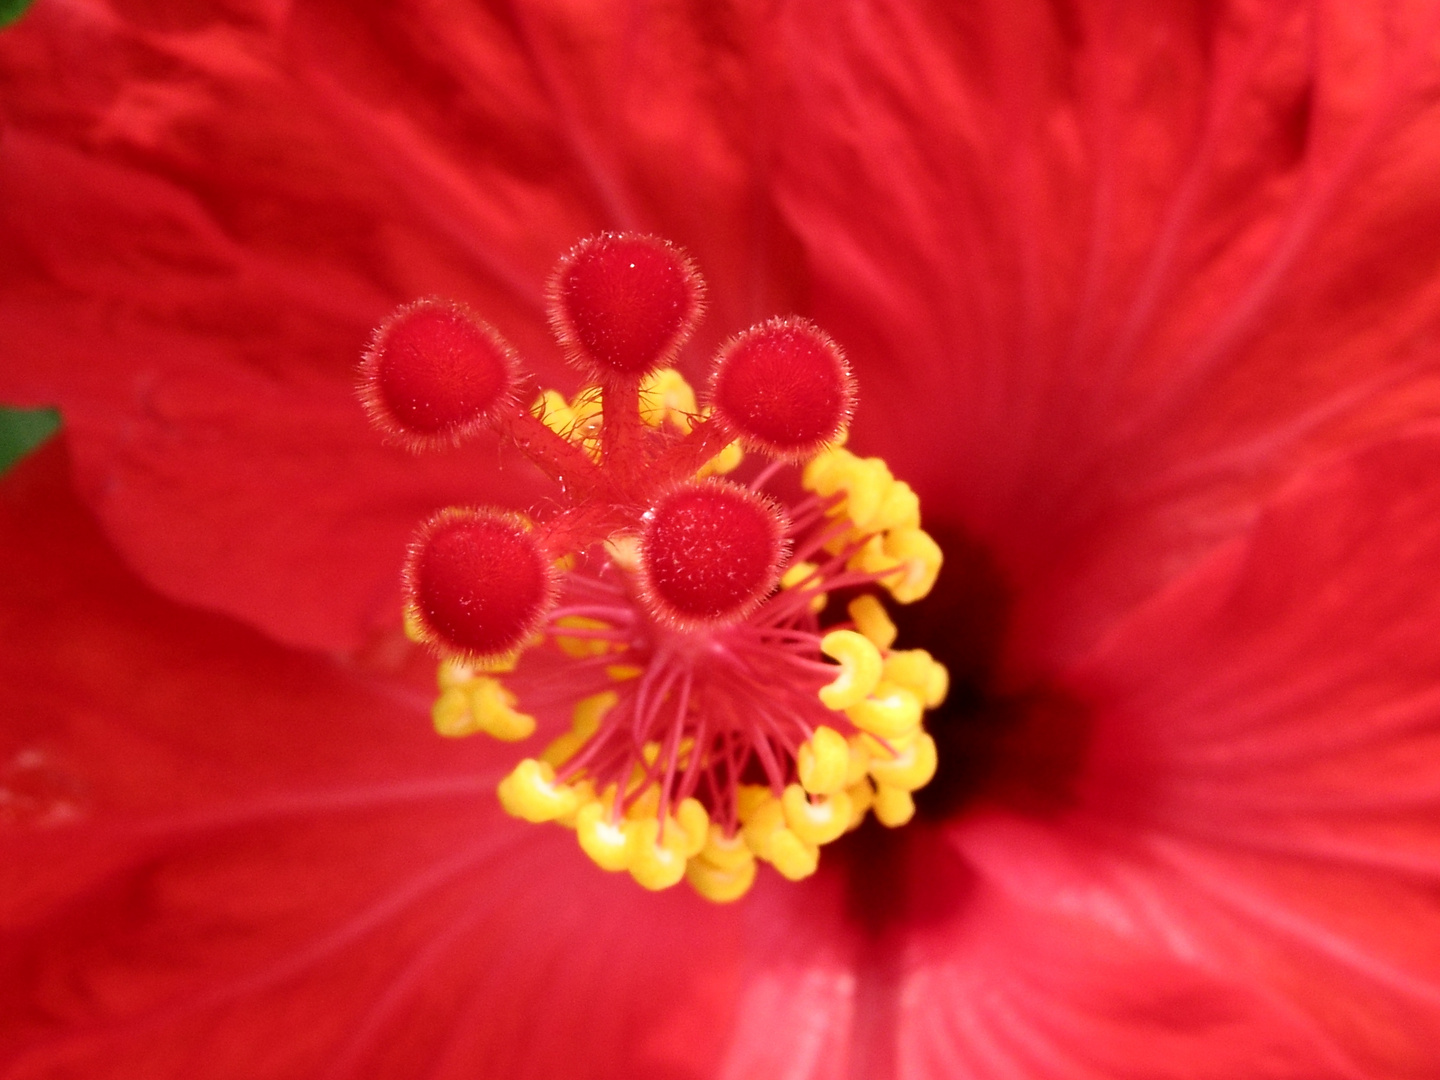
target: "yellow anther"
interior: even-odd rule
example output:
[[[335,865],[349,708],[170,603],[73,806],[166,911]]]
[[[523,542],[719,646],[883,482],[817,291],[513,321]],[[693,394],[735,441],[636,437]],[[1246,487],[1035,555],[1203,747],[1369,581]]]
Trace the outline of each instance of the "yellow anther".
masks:
[[[768,860],[782,876],[796,882],[811,875],[818,869],[819,849],[817,845],[804,841],[789,828],[782,827],[775,830],[770,838]]]
[[[688,434],[698,410],[694,390],[676,369],[664,368],[645,376],[639,385],[639,411],[641,420],[649,426],[658,428],[667,420],[682,433]]]
[[[783,589],[793,589],[803,584],[813,587],[819,585],[820,579],[814,575],[818,568],[816,564],[806,561],[800,561],[789,566],[781,578],[780,584]],[[817,591],[816,595],[812,597],[808,605],[812,613],[819,614],[826,606],[827,598],[825,592]]]
[[[849,754],[844,784],[847,789],[852,787],[868,775],[868,767],[872,752],[871,743],[882,749],[872,736],[858,731],[846,741]]]
[[[830,512],[835,515],[847,517],[858,529],[869,532],[884,528],[879,522],[883,511],[890,510],[897,520],[904,520],[908,509],[908,501],[903,491],[892,495],[896,482],[883,460],[876,458],[861,459],[838,447],[821,452],[809,461],[802,475],[802,485],[825,499],[844,491],[845,499]]]
[[[713,475],[723,475],[731,472],[739,466],[743,459],[743,448],[738,440],[731,443],[697,470],[697,476],[702,478]]]
[[[862,824],[866,815],[874,803],[875,791],[869,780],[862,778],[859,782],[848,788],[847,793],[851,802],[851,812],[850,821],[847,827],[847,831],[852,831]]]
[[[630,824],[624,817],[611,821],[610,806],[597,799],[584,804],[577,813],[575,825],[578,844],[592,860],[605,871],[617,872],[628,868],[631,856],[629,834]]]
[[[803,841],[818,845],[830,843],[844,833],[849,824],[851,809],[849,796],[841,790],[832,795],[810,798],[798,784],[790,784],[785,790],[782,801],[787,826]],[[773,853],[774,845],[772,837],[771,848]]]
[[[604,715],[618,702],[618,694],[612,690],[607,690],[580,700],[574,707],[572,713],[572,731],[586,740],[598,731]]]
[[[852,548],[858,543],[863,544],[871,534],[859,531],[851,527],[844,532],[832,536],[823,544],[823,548],[830,556],[837,556]],[[847,564],[847,568],[854,570],[862,569],[860,554],[852,554]]]
[[[783,807],[780,801],[767,791],[768,798],[752,811],[743,826],[742,831],[746,844],[757,857],[768,860],[771,858],[770,840],[776,832],[785,828]]]
[[[854,598],[847,606],[848,612],[856,624],[858,631],[879,649],[886,650],[892,646],[898,634],[898,630],[878,598],[868,593]]]
[[[518,741],[527,738],[535,732],[536,721],[533,716],[515,710],[516,697],[496,679],[481,677],[469,686],[470,708],[479,729],[502,741]]]
[[[882,583],[888,590],[906,569],[902,561],[892,557],[884,550],[885,534],[876,533],[868,537],[860,548],[848,559],[847,566],[850,570],[867,574],[882,576]]]
[[[826,795],[842,790],[846,785],[846,775],[849,768],[850,752],[847,740],[836,730],[827,726],[819,726],[809,740],[801,744],[796,759],[798,777],[805,790],[813,794]]]
[[[500,784],[497,790],[502,806],[513,816],[537,823],[556,820],[575,811],[579,800],[577,793],[568,786],[556,784],[554,770],[549,764],[533,759],[523,759]]]
[[[700,802],[693,798],[686,798],[679,803],[674,812],[673,823],[683,832],[685,840],[683,851],[688,858],[700,855],[707,845],[710,821],[708,813]]]
[[[699,857],[718,867],[728,869],[736,869],[755,860],[740,831],[727,837],[719,823],[712,822],[708,827],[706,843]]]
[[[606,540],[604,546],[611,563],[624,571],[633,573],[638,570],[640,559],[640,541],[638,536],[626,533],[617,533]]]
[[[949,678],[947,669],[923,649],[892,652],[885,658],[883,680],[906,687],[920,696],[927,708],[933,708],[942,703],[948,691]]]
[[[596,797],[593,784],[589,779],[582,779],[569,785],[576,797],[575,806],[573,810],[555,819],[556,823],[568,829],[574,829],[579,811],[586,805],[594,801]]]
[[[639,820],[655,818],[659,813],[660,790],[658,785],[652,783],[646,787],[642,794],[627,807],[625,812],[626,816],[634,820]]]
[[[928,784],[935,774],[937,766],[937,752],[933,738],[923,731],[903,749],[898,749],[893,756],[875,756],[870,760],[869,773],[879,784],[914,792]]]
[[[915,814],[915,804],[909,791],[880,784],[876,790],[872,809],[875,816],[884,826],[896,828],[907,824]]]
[[[564,733],[550,742],[541,753],[539,759],[555,768],[560,767],[572,758],[586,742],[586,738],[573,731]]]
[[[869,763],[876,759],[889,760],[904,752],[914,740],[924,733],[924,725],[918,725],[905,735],[886,739],[882,739],[868,733],[862,732],[858,734],[858,741],[867,754],[865,775],[869,776]]]
[[[900,738],[913,732],[920,722],[923,710],[919,696],[907,688],[881,681],[865,699],[845,709],[846,714],[858,728],[887,740]]]
[[[883,583],[899,603],[910,603],[927,596],[934,584],[941,568],[943,555],[938,545],[924,530],[914,528],[896,530],[886,535],[883,545],[884,553],[903,567],[902,571],[887,578]]]
[[[643,673],[643,669],[634,665],[616,664],[618,665],[608,665],[605,670],[607,677],[616,682],[629,681],[640,677]]]
[[[738,787],[736,795],[737,814],[742,823],[748,822],[757,810],[773,798],[772,794],[769,788],[763,785],[743,784]]]
[[[709,900],[719,903],[731,902],[743,896],[751,888],[756,875],[757,867],[754,857],[746,850],[746,862],[730,867],[717,866],[704,858],[694,858],[689,861],[686,868],[686,877],[697,893]]]
[[[535,639],[522,646],[514,652],[475,661],[472,666],[474,674],[506,674],[514,671],[518,665],[522,651],[542,639]]]
[[[930,668],[934,660],[927,651],[920,649],[891,651],[884,659],[884,680],[894,684],[904,686],[921,695],[928,685]]]
[[[805,489],[827,498],[840,491],[846,484],[858,459],[848,451],[837,446],[823,450],[810,459],[802,472],[802,484]]]
[[[821,702],[828,708],[839,711],[865,699],[878,685],[883,669],[882,657],[874,644],[858,632],[847,630],[835,630],[825,635],[821,642],[821,652],[840,663],[841,671],[834,681],[817,691]]]
[[[455,738],[467,736],[478,732],[480,728],[470,710],[470,697],[464,686],[452,686],[440,695],[432,707],[432,720],[436,732],[442,736]]]
[[[558,647],[569,656],[579,659],[602,655],[617,648],[615,643],[602,638],[567,636],[558,633],[555,639]],[[608,623],[591,617],[571,615],[556,620],[556,627],[560,629],[587,630],[592,631],[613,629]]]
[[[950,682],[948,670],[945,666],[937,661],[933,661],[922,697],[927,708],[934,708],[943,703],[948,695]]]
[[[427,635],[417,614],[407,607],[404,611],[402,617],[403,632],[408,640],[416,644],[424,644],[427,640]]]
[[[439,688],[443,691],[453,687],[462,686],[474,678],[477,672],[474,666],[468,663],[454,659],[446,659],[441,661],[437,667],[437,681]]]
[[[536,724],[534,717],[518,712],[514,707],[516,698],[497,680],[481,676],[453,685],[443,691],[432,708],[432,719],[436,732],[445,737],[463,737],[483,731],[503,741],[517,741],[533,735]]]
[[[575,416],[565,398],[557,390],[547,389],[532,404],[530,412],[553,431],[564,437],[569,438],[575,426]]]
[[[893,480],[886,490],[879,509],[869,527],[875,531],[902,529],[918,529],[920,525],[920,508],[918,496],[905,481]]]
[[[878,458],[868,458],[858,461],[848,477],[846,485],[847,495],[845,513],[857,528],[867,531],[878,531],[877,521],[884,501],[895,481],[884,461]]]
[[[660,832],[660,823],[654,817],[632,822],[627,830],[629,839],[629,870],[633,878],[644,887],[651,890],[661,890],[677,884],[685,875],[687,859],[685,852],[686,838],[680,828],[667,828],[662,839]]]
[[[818,583],[818,577],[811,580],[818,568],[815,563],[807,561],[799,561],[791,564],[781,576],[780,583],[782,589],[792,589],[808,581],[812,584]]]

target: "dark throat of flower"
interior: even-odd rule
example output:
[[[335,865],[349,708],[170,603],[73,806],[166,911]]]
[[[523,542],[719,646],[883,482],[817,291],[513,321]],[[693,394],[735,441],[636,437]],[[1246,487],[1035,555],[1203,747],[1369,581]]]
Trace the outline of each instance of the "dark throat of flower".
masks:
[[[407,630],[441,657],[434,725],[441,735],[547,740],[501,781],[499,801],[514,817],[570,828],[588,858],[653,890],[686,881],[705,898],[725,903],[749,891],[761,862],[793,881],[815,873],[822,849],[873,820],[892,830],[909,822],[939,760],[924,714],[946,700],[947,669],[924,649],[900,649],[888,604],[908,605],[928,595],[940,572],[941,549],[921,527],[919,500],[878,458],[860,458],[842,446],[856,391],[843,352],[822,330],[800,317],[770,319],[734,336],[714,356],[702,406],[687,381],[670,366],[702,310],[705,286],[684,252],[654,237],[606,233],[583,241],[560,261],[549,286],[551,322],[561,349],[589,381],[576,395],[524,392],[518,357],[501,335],[458,303],[426,299],[401,309],[377,331],[361,367],[361,396],[377,426],[413,451],[443,448],[490,428],[521,450],[560,490],[535,518],[487,507],[446,507],[420,527],[404,572]]]
[[[926,726],[937,746],[938,768],[931,782],[915,793],[916,813],[912,826],[902,831],[873,828],[868,822],[834,847],[835,865],[846,876],[849,906],[856,923],[880,937],[888,927],[949,919],[968,901],[970,872],[943,833],[967,814],[996,809],[1045,820],[1075,805],[1077,781],[1089,747],[1090,721],[1085,705],[1044,680],[1011,676],[1002,671],[1013,592],[991,554],[960,529],[944,522],[929,526],[946,555],[945,569],[931,593],[919,603],[897,609],[895,621],[901,639],[928,652],[951,673],[948,697],[926,715]]]

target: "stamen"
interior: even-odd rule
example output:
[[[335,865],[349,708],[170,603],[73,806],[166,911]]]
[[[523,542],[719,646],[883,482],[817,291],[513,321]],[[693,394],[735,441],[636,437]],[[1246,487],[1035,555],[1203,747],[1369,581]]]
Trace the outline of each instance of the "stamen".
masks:
[[[581,243],[563,259],[552,280],[552,317],[562,349],[595,380],[570,398],[545,389],[524,408],[512,391],[518,372],[508,351],[491,367],[504,373],[484,408],[477,390],[447,414],[489,422],[559,485],[533,523],[505,510],[442,510],[420,529],[404,570],[408,629],[444,657],[432,720],[441,736],[462,737],[481,732],[506,741],[544,739],[499,785],[500,801],[516,817],[573,829],[579,848],[603,871],[627,874],[648,890],[685,881],[712,902],[735,901],[751,888],[761,861],[791,881],[816,873],[822,849],[870,816],[896,827],[914,815],[913,793],[934,775],[937,754],[923,719],[946,695],[949,674],[924,650],[901,651],[882,596],[903,604],[926,594],[941,566],[941,551],[922,529],[916,494],[877,458],[863,459],[837,445],[854,402],[853,385],[839,347],[804,319],[772,320],[737,335],[712,362],[711,405],[699,409],[689,382],[664,364],[679,350],[698,314],[704,285],[681,252],[656,238],[608,233]],[[459,308],[431,301],[401,312],[460,318],[455,335],[493,344],[500,338]],[[410,374],[453,370],[415,339]],[[376,336],[386,346],[365,363],[378,371],[394,350],[399,315]],[[795,489],[803,494],[787,509],[762,491]],[[848,618],[829,616],[836,591],[845,590]],[[741,442],[773,459],[760,467],[741,453]],[[441,442],[460,429],[435,424]],[[715,478],[741,469],[739,483]]]

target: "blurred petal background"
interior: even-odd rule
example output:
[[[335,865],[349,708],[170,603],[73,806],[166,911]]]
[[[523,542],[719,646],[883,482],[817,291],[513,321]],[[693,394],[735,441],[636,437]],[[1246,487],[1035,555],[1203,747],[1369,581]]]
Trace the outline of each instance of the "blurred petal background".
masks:
[[[1440,1065],[1440,486],[1440,4],[1401,2],[1161,2],[369,3],[41,0],[0,38],[0,401],[60,411],[63,432],[0,479],[0,689],[0,1075],[10,1078],[456,1076],[863,1077],[1433,1077]],[[957,675],[936,726],[943,764],[916,824],[893,836],[864,831],[808,883],[765,882],[732,909],[602,876],[558,834],[505,819],[492,797],[510,751],[436,739],[426,717],[432,676],[400,634],[398,563],[414,523],[449,502],[544,503],[539,477],[493,442],[419,458],[383,446],[353,399],[353,366],[370,329],[398,304],[432,293],[465,300],[502,329],[546,382],[574,390],[544,325],[544,275],[575,239],[605,228],[652,230],[686,246],[710,281],[710,310],[681,367],[696,375],[719,340],[765,315],[812,316],[848,348],[862,393],[851,443],[915,484],[948,562],[940,587],[902,626]],[[42,434],[46,413],[6,430]]]

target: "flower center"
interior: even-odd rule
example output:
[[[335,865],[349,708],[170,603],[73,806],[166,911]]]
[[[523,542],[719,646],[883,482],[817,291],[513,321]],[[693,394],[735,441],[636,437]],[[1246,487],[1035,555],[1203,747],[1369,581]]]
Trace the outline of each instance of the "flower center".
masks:
[[[791,880],[815,873],[821,849],[872,816],[885,827],[905,824],[938,762],[923,714],[945,699],[949,674],[927,651],[894,649],[896,630],[882,597],[905,605],[928,594],[940,569],[941,550],[921,528],[918,498],[879,459],[858,457],[842,446],[855,392],[843,353],[827,335],[802,318],[773,319],[736,335],[713,360],[707,407],[668,362],[691,332],[705,288],[686,256],[667,242],[631,234],[604,234],[581,243],[560,262],[550,287],[551,320],[563,349],[595,382],[570,399],[546,390],[523,409],[513,349],[460,305],[430,300],[402,309],[376,336],[362,366],[362,394],[377,425],[410,448],[423,449],[491,425],[561,485],[561,507],[533,520],[487,508],[449,508],[422,525],[405,564],[407,630],[442,656],[433,722],[441,735],[525,740],[548,728],[544,749],[519,762],[499,786],[500,803],[515,817],[569,827],[591,860],[655,890],[687,880],[703,896],[723,903],[746,893],[763,861]]]

